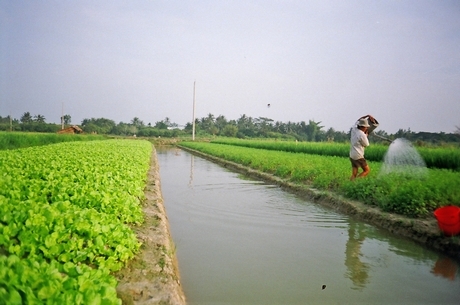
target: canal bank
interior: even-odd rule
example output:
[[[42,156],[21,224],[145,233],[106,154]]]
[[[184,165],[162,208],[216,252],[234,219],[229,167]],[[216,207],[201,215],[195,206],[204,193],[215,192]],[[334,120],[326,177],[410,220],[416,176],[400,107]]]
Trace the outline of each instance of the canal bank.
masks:
[[[179,305],[185,304],[185,299],[180,282],[179,273],[175,251],[175,247],[171,237],[168,220],[164,206],[161,190],[159,168],[156,151],[154,147],[151,158],[151,165],[147,177],[145,193],[146,199],[144,203],[144,222],[141,226],[133,227],[133,228],[142,244],[140,251],[133,260],[129,261],[126,267],[115,274],[119,282],[117,289],[118,296],[122,300],[123,304],[150,304]]]
[[[389,231],[393,234],[412,240],[427,247],[443,253],[457,259],[460,259],[460,237],[445,237],[440,231],[434,217],[423,219],[408,218],[400,215],[384,212],[377,208],[363,204],[359,202],[350,200],[334,193],[314,189],[304,184],[293,183],[270,174],[257,171],[245,166],[219,158],[191,149],[178,145],[184,150],[201,157],[248,176],[278,185],[288,191],[334,209],[335,210]]]

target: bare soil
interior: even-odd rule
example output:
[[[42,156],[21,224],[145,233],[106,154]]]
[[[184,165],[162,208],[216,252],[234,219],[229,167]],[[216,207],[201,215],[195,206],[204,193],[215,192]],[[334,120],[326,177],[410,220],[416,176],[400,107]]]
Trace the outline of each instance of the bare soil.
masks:
[[[147,185],[145,191],[146,198],[143,209],[145,221],[141,226],[132,227],[142,244],[140,251],[136,257],[128,263],[126,267],[115,274],[119,282],[117,289],[118,296],[122,299],[123,304],[144,304],[181,305],[186,303],[180,282],[177,260],[175,254],[175,248],[170,235],[169,225],[164,206],[161,190],[159,168],[155,149],[153,149],[151,160],[151,165],[147,179]]]

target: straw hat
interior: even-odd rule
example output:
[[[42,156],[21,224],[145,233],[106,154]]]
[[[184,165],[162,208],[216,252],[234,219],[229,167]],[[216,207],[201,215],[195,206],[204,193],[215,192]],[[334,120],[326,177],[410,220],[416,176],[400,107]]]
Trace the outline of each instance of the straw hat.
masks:
[[[370,126],[367,119],[360,119],[358,123],[358,126],[365,127],[370,127]]]

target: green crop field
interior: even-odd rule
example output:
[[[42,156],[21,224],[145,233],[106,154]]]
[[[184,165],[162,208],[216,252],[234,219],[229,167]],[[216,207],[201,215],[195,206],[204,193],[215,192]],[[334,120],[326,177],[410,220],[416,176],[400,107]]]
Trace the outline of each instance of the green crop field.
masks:
[[[280,151],[293,152],[331,156],[348,157],[349,153],[350,145],[346,143],[310,142],[277,141],[275,140],[247,140],[231,138],[220,138],[212,141],[212,143],[223,144],[246,147]],[[421,156],[429,168],[438,168],[451,169],[456,171],[460,171],[460,148],[456,147],[416,147]],[[379,162],[383,161],[385,155],[388,149],[388,145],[376,144],[372,143],[366,150],[366,159],[370,161],[375,161]]]
[[[70,142],[13,150],[0,151],[0,299],[7,304],[122,304],[116,294],[116,280],[110,273],[119,269],[138,252],[140,245],[128,224],[141,223],[143,219],[141,204],[152,148],[148,141],[130,140],[113,140],[109,141]]]
[[[0,131],[0,150],[22,148],[34,146],[48,145],[49,144],[73,141],[83,141],[102,140],[108,138],[102,135],[70,134],[43,133],[21,132],[8,132]]]
[[[260,149],[223,144],[196,142],[183,142],[179,145],[187,147],[234,162],[296,182],[307,184],[319,189],[333,191],[352,199],[357,199],[367,204],[379,206],[382,210],[401,214],[413,217],[422,217],[426,216],[440,206],[451,204],[460,205],[460,172],[443,169],[429,169],[425,176],[414,176],[395,173],[384,175],[378,174],[383,163],[370,161],[371,174],[366,178],[349,181],[351,173],[351,167],[349,159],[344,157]]]

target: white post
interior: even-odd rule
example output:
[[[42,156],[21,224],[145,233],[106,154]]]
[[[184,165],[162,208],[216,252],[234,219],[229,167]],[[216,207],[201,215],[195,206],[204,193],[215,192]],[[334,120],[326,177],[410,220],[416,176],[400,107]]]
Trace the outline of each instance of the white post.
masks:
[[[193,98],[193,111],[192,132],[192,139],[194,142],[195,138],[195,112],[196,104],[195,100],[196,94],[195,87],[196,81],[194,81]]]
[[[61,129],[64,129],[64,104],[62,101],[62,105],[61,118]]]

